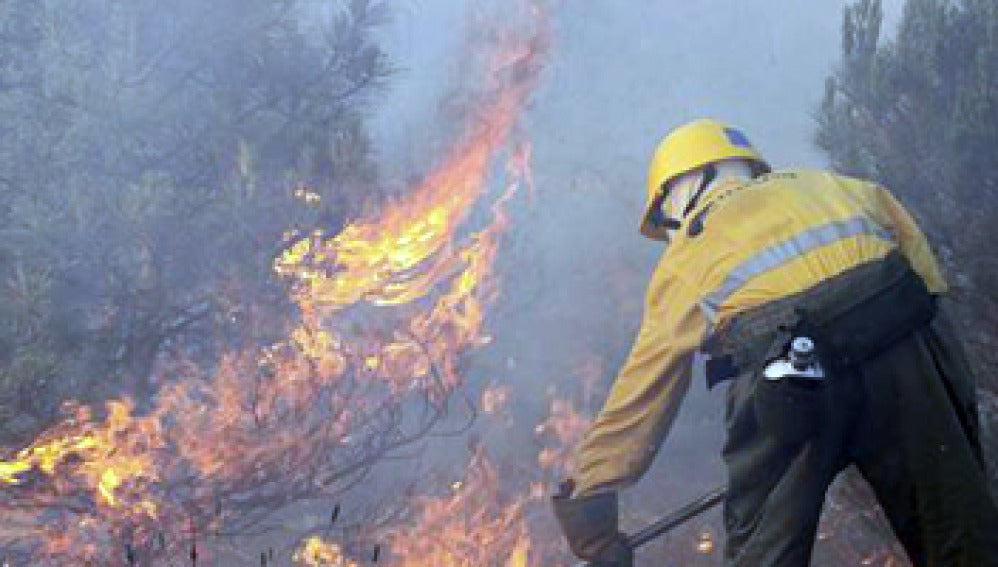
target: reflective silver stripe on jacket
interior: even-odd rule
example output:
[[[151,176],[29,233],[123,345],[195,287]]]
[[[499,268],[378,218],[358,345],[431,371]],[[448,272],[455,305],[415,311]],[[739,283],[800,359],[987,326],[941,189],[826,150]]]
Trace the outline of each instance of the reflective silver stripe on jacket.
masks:
[[[732,270],[718,288],[704,297],[699,304],[711,325],[717,325],[719,308],[733,295],[753,278],[779,267],[808,252],[846,238],[865,234],[889,241],[893,240],[890,232],[867,218],[855,217],[847,220],[833,222],[812,228],[798,234],[785,241],[771,246],[750,257]]]

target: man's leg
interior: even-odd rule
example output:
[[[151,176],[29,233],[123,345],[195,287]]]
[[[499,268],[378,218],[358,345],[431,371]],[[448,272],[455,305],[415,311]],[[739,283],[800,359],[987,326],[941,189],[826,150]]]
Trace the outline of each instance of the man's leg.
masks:
[[[727,542],[725,552],[725,565],[750,567],[805,566],[809,564],[815,534],[827,487],[846,463],[842,450],[847,410],[839,414],[825,412],[819,430],[805,441],[788,444],[770,427],[761,427],[754,403],[759,379],[743,375],[733,382],[728,393],[727,425],[728,435],[723,454],[728,469],[729,489],[724,509]],[[832,406],[842,392],[837,386],[821,393],[825,408]],[[848,400],[839,400],[844,405],[849,405]]]
[[[972,380],[961,350],[949,331],[936,321],[863,366],[862,376],[866,402],[852,439],[852,454],[860,470],[873,487],[895,531],[915,565],[983,567],[998,566],[998,512],[989,495],[981,458]]]

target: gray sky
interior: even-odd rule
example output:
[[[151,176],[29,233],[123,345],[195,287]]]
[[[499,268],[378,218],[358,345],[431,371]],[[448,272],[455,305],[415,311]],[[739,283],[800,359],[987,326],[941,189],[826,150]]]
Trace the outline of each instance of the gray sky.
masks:
[[[843,0],[579,0],[560,2],[554,17],[556,36],[545,86],[538,94],[531,122],[535,143],[559,145],[559,162],[585,161],[618,168],[620,160],[636,160],[641,167],[659,137],[674,124],[699,116],[718,116],[744,127],[776,163],[822,165],[823,161],[810,145],[812,124],[809,113],[821,96],[823,81],[837,57]],[[392,4],[396,20],[383,32],[386,49],[403,70],[379,105],[374,124],[375,133],[387,163],[403,161],[434,121],[434,108],[461,60],[460,48],[466,15],[483,2],[443,0],[400,0]],[[898,18],[902,0],[886,0],[885,10],[888,26]],[[537,163],[539,171],[548,163]]]

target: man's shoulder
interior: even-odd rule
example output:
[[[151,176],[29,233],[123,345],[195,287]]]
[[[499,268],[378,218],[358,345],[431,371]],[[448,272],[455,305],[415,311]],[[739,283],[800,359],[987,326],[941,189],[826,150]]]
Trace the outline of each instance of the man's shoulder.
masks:
[[[850,192],[865,192],[871,189],[884,189],[875,182],[825,169],[809,168],[789,168],[770,172],[750,181],[747,185],[789,186],[795,188],[803,188],[811,190],[846,190]]]

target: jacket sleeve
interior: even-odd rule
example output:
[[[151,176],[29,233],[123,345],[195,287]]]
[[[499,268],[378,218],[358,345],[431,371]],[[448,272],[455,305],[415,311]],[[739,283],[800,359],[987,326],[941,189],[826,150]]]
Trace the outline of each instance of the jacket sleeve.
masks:
[[[947,283],[935,256],[930,247],[926,237],[910,214],[896,198],[886,188],[878,187],[877,192],[880,198],[880,203],[889,219],[892,230],[898,240],[901,251],[911,264],[913,269],[922,277],[931,292],[937,294],[945,293],[948,289]]]
[[[695,292],[660,264],[649,286],[641,328],[630,353],[616,378],[605,404],[582,442],[575,481],[578,495],[619,489],[636,482],[647,470],[672,424],[691,381],[693,355],[700,346],[706,331],[706,322],[698,306]]]

